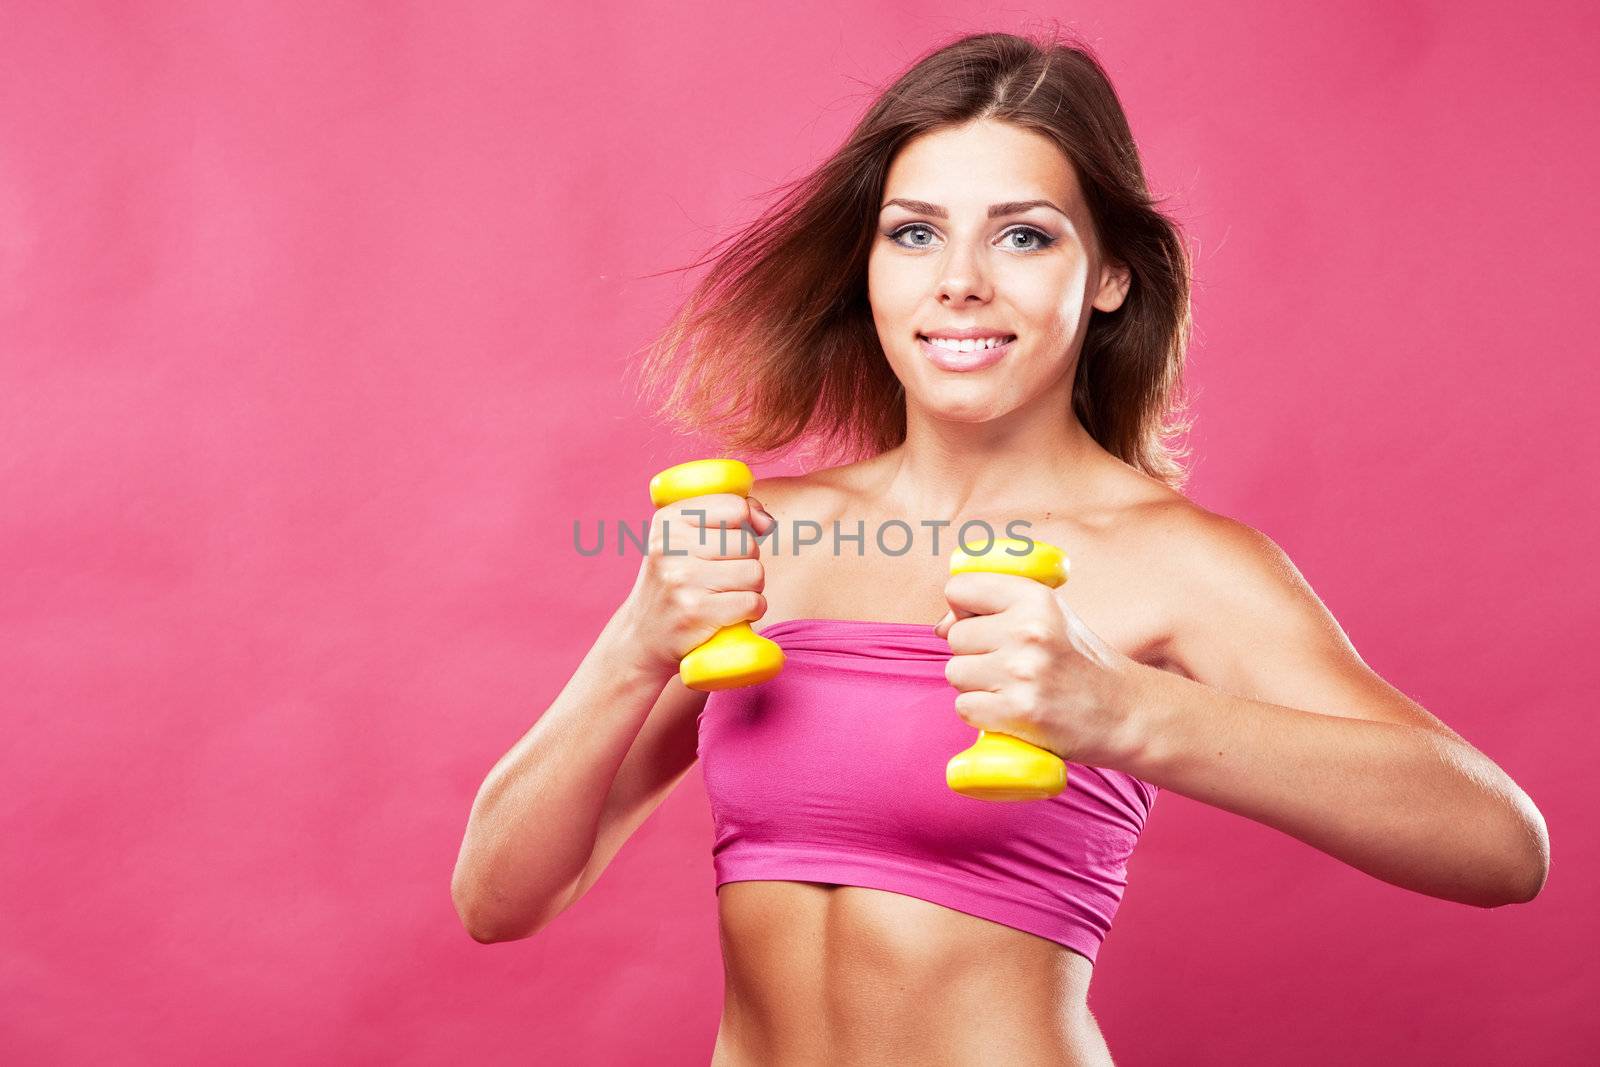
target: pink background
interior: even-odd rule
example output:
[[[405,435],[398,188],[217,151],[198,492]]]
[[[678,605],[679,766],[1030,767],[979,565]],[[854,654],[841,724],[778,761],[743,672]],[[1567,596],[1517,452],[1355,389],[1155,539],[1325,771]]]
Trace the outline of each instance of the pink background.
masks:
[[[447,886],[473,792],[489,767],[550,702],[632,582],[637,557],[574,562],[571,522],[648,516],[645,482],[658,468],[704,452],[648,421],[620,372],[687,290],[687,277],[644,277],[688,261],[760,208],[759,195],[823,159],[887,80],[922,51],[964,32],[1067,19],[1098,46],[1123,96],[1152,178],[1198,244],[1195,500],[1261,528],[1289,551],[1373,666],[1505,767],[1545,812],[1555,847],[1550,883],[1533,904],[1484,911],[1392,888],[1271,829],[1168,793],[1158,802],[1090,999],[1119,1063],[1567,1063],[1595,1055],[1596,821],[1593,815],[1596,449],[1593,443],[1597,97],[1586,73],[1599,23],[1590,5],[1227,3],[1024,10],[973,5],[441,4],[7,4],[0,53],[0,693],[4,706],[0,969],[0,1060],[15,1063],[705,1063],[722,998],[706,803],[697,771],[643,828],[590,895],[535,940],[480,947],[457,924]]]

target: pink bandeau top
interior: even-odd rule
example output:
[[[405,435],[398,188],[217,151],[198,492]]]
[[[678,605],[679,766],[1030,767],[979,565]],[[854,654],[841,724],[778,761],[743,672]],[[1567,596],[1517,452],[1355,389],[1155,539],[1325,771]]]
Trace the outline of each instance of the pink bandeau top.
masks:
[[[1094,960],[1109,930],[1127,882],[1127,864],[1155,800],[1157,787],[1122,772],[1067,762],[1068,788],[1054,798],[1005,804],[955,794],[945,783],[945,764],[978,735],[955,711],[956,690],[943,676],[950,646],[926,624],[794,618],[757,630],[783,647],[787,659],[781,674],[763,684],[709,693],[698,722],[698,755],[713,818],[715,885],[742,880],[795,880],[868,887],[912,896],[1053,940]]]

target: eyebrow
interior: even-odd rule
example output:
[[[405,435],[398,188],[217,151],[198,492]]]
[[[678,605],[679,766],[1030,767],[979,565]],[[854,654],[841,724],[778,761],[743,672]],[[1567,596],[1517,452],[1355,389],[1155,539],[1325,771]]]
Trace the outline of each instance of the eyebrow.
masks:
[[[992,205],[988,208],[987,217],[994,218],[1023,213],[1035,207],[1047,207],[1070,219],[1067,213],[1050,201],[1042,199],[1006,202]],[[880,212],[890,206],[899,205],[912,211],[938,218],[949,218],[946,208],[924,201],[901,198],[893,198],[881,206]]]

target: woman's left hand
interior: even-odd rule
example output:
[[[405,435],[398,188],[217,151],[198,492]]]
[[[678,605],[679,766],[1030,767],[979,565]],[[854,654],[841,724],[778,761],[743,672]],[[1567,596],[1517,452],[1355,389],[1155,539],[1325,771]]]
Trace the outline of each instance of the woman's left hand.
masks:
[[[949,642],[952,654],[945,671],[947,680],[960,691],[954,705],[964,721],[975,728],[1014,736],[1079,764],[1118,769],[1140,745],[1138,712],[1132,694],[1139,664],[1108,646],[1065,604],[1058,591],[1026,577],[990,572],[964,572],[950,576],[943,591],[951,608],[934,629]]]

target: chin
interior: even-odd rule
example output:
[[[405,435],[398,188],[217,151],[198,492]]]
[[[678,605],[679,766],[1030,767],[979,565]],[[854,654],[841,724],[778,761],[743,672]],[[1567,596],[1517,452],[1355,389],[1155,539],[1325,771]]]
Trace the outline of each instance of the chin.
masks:
[[[967,398],[925,398],[918,404],[927,415],[944,421],[975,424],[990,421],[1006,413],[1006,408],[993,396],[984,395]]]

